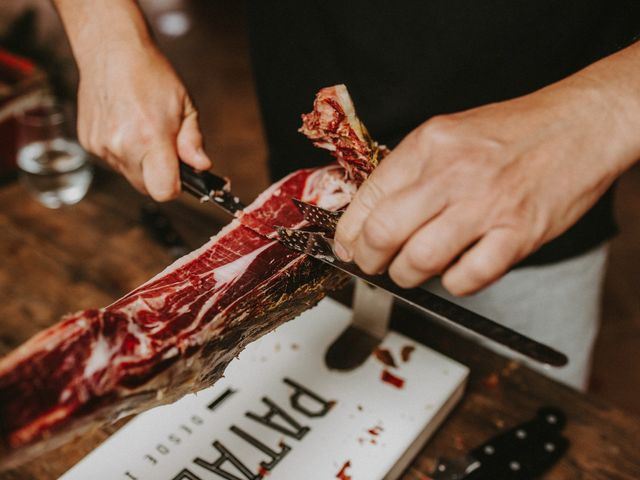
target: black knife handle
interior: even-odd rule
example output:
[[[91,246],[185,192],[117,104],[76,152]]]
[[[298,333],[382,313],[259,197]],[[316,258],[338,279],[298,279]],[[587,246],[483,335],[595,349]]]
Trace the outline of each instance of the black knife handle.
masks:
[[[433,480],[534,480],[543,474],[561,458],[568,448],[569,442],[561,433],[566,421],[564,413],[559,409],[552,407],[546,407],[539,410],[535,418],[498,435],[482,445],[472,450],[465,456],[452,461],[441,460],[432,475]]]
[[[551,407],[546,407],[539,410],[536,417],[532,420],[519,425],[498,436],[470,452],[469,456],[481,465],[462,479],[467,480],[532,480],[539,477],[560,459],[568,448],[569,442],[561,433],[566,423],[566,417],[561,410]]]
[[[206,171],[201,172],[197,171],[180,160],[179,164],[181,184],[184,190],[197,198],[201,201],[210,201],[229,213],[233,215],[245,208],[238,198],[229,191],[229,181],[224,178]]]
[[[226,180],[221,177],[215,176],[208,172],[198,172],[190,166],[181,161],[179,164],[181,184],[185,189],[186,191],[199,198],[204,197],[208,197],[212,191],[224,190],[227,186]]]

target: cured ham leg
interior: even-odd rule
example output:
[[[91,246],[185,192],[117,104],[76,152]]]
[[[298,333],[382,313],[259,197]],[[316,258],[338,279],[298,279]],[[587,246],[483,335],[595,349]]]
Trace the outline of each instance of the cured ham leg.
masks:
[[[290,199],[296,198],[331,209],[347,206],[359,182],[374,168],[365,159],[377,160],[379,149],[364,136],[345,87],[337,85],[319,92],[314,111],[304,117],[303,131],[309,135],[308,125],[313,124],[313,138],[325,145],[334,144],[339,164],[295,172],[270,187],[235,219],[202,247],[177,261],[146,283],[105,308],[79,312],[65,317],[57,324],[40,333],[0,360],[0,465],[7,467],[30,459],[67,441],[88,429],[178,398],[211,385],[222,375],[227,365],[246,345],[317,303],[328,291],[342,285],[346,278],[337,271],[307,256],[287,249],[274,239],[274,225],[297,227],[305,223]]]

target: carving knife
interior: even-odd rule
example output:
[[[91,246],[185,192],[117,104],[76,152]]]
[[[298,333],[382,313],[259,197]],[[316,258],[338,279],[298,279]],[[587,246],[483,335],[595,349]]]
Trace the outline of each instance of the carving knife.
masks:
[[[377,275],[367,275],[354,264],[342,262],[334,254],[331,241],[322,232],[301,230],[281,227],[276,227],[279,240],[287,247],[309,255],[355,277],[363,280],[390,293],[403,302],[435,319],[445,323],[456,325],[490,339],[540,363],[558,367],[569,363],[566,355],[550,347],[496,322],[421,288],[404,289],[393,282],[387,274]]]
[[[233,195],[230,190],[230,183],[228,179],[219,176],[207,171],[199,172],[183,162],[180,162],[180,178],[183,189],[203,202],[209,202],[219,207],[229,214],[234,215],[245,207],[240,201],[238,197]]]

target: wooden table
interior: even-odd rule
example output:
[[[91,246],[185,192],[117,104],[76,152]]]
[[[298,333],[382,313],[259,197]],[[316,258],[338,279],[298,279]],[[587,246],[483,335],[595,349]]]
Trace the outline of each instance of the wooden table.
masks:
[[[135,193],[119,176],[100,170],[93,188],[87,198],[76,206],[55,211],[48,210],[33,201],[16,181],[0,187],[0,250],[2,257],[0,272],[0,354],[4,354],[41,329],[55,322],[62,314],[89,307],[104,306],[150,277],[172,261],[165,250],[150,239],[139,223],[140,207],[146,199]],[[504,429],[532,417],[538,408],[545,405],[554,405],[566,410],[569,420],[566,433],[571,442],[570,451],[545,478],[562,480],[589,479],[613,480],[622,479],[636,480],[640,478],[640,419],[587,395],[583,395],[490,352],[423,319],[413,317],[394,327],[472,368],[470,382],[464,399],[402,477],[406,480],[424,480],[439,456],[453,457],[479,444]],[[64,472],[120,426],[103,427],[96,432],[13,471],[0,473],[0,480],[52,479]],[[192,247],[197,247],[216,231],[220,224],[200,211],[193,210],[188,203],[175,202],[163,208]]]

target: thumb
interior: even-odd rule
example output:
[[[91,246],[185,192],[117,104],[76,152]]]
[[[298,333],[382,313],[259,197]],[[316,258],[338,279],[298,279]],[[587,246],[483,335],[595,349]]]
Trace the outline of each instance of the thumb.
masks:
[[[190,99],[188,97],[185,101],[185,114],[176,139],[178,156],[181,160],[198,170],[208,170],[213,164],[204,151],[203,146],[203,140],[199,125],[198,114]]]
[[[166,201],[174,198],[180,193],[180,184],[178,166],[178,158],[176,150],[171,142],[160,142],[151,146],[149,150],[144,154],[141,164],[144,184],[150,196],[157,201]]]

